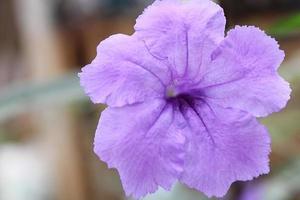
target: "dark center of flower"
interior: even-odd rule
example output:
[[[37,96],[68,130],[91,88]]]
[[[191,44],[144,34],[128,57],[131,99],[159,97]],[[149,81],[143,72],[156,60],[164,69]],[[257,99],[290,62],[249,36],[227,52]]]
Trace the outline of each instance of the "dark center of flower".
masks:
[[[193,95],[190,94],[185,92],[178,92],[174,86],[169,86],[166,91],[166,97],[167,101],[168,101],[178,106],[180,107],[178,108],[190,107],[194,107],[194,100]]]

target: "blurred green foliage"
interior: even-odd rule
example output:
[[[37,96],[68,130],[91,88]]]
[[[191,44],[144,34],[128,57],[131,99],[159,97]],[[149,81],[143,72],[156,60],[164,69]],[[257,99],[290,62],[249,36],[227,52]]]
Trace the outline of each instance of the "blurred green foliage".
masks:
[[[285,37],[295,35],[300,33],[300,13],[296,13],[284,18],[282,18],[274,24],[269,28],[268,33],[276,37]]]

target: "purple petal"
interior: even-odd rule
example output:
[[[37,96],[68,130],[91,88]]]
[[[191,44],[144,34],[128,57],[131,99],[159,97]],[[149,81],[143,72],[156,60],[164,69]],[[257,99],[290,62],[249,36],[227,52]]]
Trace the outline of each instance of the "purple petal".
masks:
[[[202,92],[207,96],[209,100],[217,103],[225,107],[232,107],[246,111],[258,117],[265,116],[273,112],[278,111],[284,107],[290,97],[291,90],[288,83],[286,82],[278,75],[277,70],[284,58],[284,52],[280,50],[276,41],[268,36],[262,31],[254,27],[237,27],[229,32],[226,38],[212,56],[213,61],[199,86]]]
[[[183,79],[194,80],[210,60],[210,55],[220,41],[224,39],[225,17],[221,7],[209,0],[195,0],[191,1],[173,0],[166,0],[162,1],[155,1],[153,5],[149,6],[137,20],[135,27],[136,32],[134,35],[144,40],[151,52],[158,57],[167,60],[173,71],[174,79]]]
[[[270,152],[270,139],[267,130],[261,125],[249,114],[232,109],[225,109],[219,106],[198,101],[194,105],[193,109],[189,109],[184,113],[185,117],[189,123],[192,130],[189,137],[189,144],[187,148],[184,171],[180,181],[191,187],[203,192],[209,197],[213,196],[222,197],[227,191],[232,183],[236,181],[245,181],[269,172],[269,161],[268,156]]]
[[[93,62],[82,69],[82,71],[79,75],[81,84],[94,103],[105,103],[111,106],[121,106],[138,102],[142,102],[150,98],[164,97],[165,93],[165,86],[170,80],[170,73],[168,68],[150,54],[142,41],[137,40],[136,38],[119,34],[112,36],[100,43],[97,49],[97,55]]]
[[[162,100],[155,100],[145,103],[132,105],[120,108],[107,108],[102,114],[96,133],[94,150],[101,160],[106,161],[109,167],[113,167],[117,169],[121,178],[123,186],[127,196],[131,195],[137,199],[147,194],[156,191],[159,185],[166,189],[170,189],[171,185],[176,181],[183,169],[184,149],[185,138],[181,134],[184,128],[184,119],[174,111],[172,105],[167,103]]]
[[[266,193],[266,189],[263,183],[253,182],[255,183],[248,183],[244,188],[240,197],[239,200],[263,200],[265,195],[264,194]]]

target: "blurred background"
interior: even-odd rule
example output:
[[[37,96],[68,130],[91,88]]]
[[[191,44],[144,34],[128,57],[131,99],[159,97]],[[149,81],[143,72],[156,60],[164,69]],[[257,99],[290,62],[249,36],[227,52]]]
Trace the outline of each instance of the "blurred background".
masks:
[[[90,62],[95,57],[96,47],[100,41],[115,33],[132,34],[136,16],[140,14],[145,6],[150,4],[152,0],[0,0],[0,200],[122,200],[126,199],[122,190],[119,178],[116,171],[107,169],[106,165],[97,159],[92,150],[93,137],[100,113],[105,108],[100,105],[93,105],[83,93],[77,75],[81,67]],[[228,195],[222,199],[235,200],[300,200],[300,5],[300,0],[220,0],[228,21],[227,28],[231,28],[238,24],[257,25],[278,40],[282,48],[286,53],[286,58],[280,70],[281,74],[291,83],[293,90],[292,98],[286,109],[267,118],[262,121],[269,129],[272,135],[271,173],[250,183],[234,183]],[[171,192],[160,191],[145,198],[145,200],[196,200],[207,199],[199,193],[177,184]]]

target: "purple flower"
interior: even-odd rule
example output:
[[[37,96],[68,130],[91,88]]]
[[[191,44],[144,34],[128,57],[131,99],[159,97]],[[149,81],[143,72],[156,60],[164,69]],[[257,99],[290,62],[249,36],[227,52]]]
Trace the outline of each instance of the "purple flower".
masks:
[[[239,200],[261,200],[265,199],[264,196],[264,195],[266,192],[265,185],[262,183],[257,182],[254,182],[246,184],[244,188],[240,197],[239,196]]]
[[[257,122],[256,117],[264,117],[285,107],[291,91],[288,84],[278,75],[277,70],[284,58],[284,52],[279,49],[277,42],[255,27],[239,26],[231,30],[224,39],[225,18],[223,11],[218,5],[208,0],[165,0],[153,2],[137,20],[134,34],[130,36],[120,34],[114,35],[100,43],[97,49],[97,56],[91,63],[83,68],[80,77],[81,84],[94,103],[104,103],[109,106],[102,114],[96,132],[94,147],[96,154],[111,167],[118,169],[126,195],[139,198],[155,191],[160,187],[169,190],[174,182],[179,181],[210,196],[221,197],[226,193],[232,183],[238,180],[245,181],[269,172],[270,137],[265,127]]]

